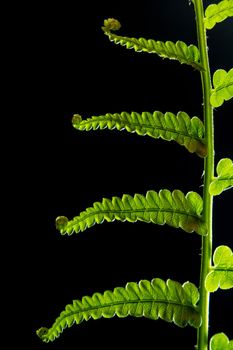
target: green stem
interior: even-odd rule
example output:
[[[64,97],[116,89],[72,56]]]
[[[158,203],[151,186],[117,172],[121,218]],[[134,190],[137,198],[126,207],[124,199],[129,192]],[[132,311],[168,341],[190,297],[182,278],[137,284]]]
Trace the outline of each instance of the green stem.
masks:
[[[213,109],[210,104],[211,78],[209,64],[207,41],[206,32],[204,25],[204,13],[202,0],[195,0],[194,2],[196,17],[198,44],[200,52],[201,60],[204,70],[201,74],[203,97],[203,107],[205,131],[205,137],[208,153],[207,157],[205,158],[204,171],[204,185],[203,198],[204,202],[203,217],[208,229],[208,235],[202,238],[202,254],[201,261],[200,284],[200,310],[202,318],[202,324],[198,331],[197,346],[198,350],[208,350],[208,340],[209,318],[209,292],[206,291],[205,286],[205,279],[211,267],[212,251],[212,222],[213,198],[209,193],[209,186],[214,176],[214,134],[213,113]]]

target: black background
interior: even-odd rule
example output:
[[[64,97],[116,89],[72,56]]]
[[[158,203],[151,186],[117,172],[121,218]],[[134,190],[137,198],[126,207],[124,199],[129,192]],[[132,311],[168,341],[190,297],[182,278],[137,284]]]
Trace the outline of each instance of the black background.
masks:
[[[87,207],[104,197],[120,196],[124,193],[145,193],[150,189],[158,191],[162,188],[179,189],[186,193],[191,190],[202,193],[202,182],[203,160],[177,144],[117,131],[79,132],[71,127],[71,118],[74,113],[79,113],[85,118],[95,115],[125,111],[185,111],[191,116],[202,116],[200,74],[191,68],[174,61],[164,60],[155,55],[135,52],[110,43],[100,29],[105,18],[112,17],[119,19],[122,24],[122,35],[175,41],[182,40],[188,44],[197,42],[193,6],[189,6],[188,0],[168,1],[153,1],[145,0],[136,4],[132,1],[114,1],[82,2],[62,1],[53,5],[37,1],[27,8],[29,15],[25,26],[24,41],[26,56],[23,63],[26,71],[25,78],[28,89],[25,99],[26,138],[25,149],[28,169],[25,179],[28,223],[25,229],[30,247],[27,251],[29,256],[26,268],[29,284],[27,303],[30,321],[29,336],[31,349],[73,349],[81,346],[107,349],[117,346],[123,349],[141,345],[161,349],[168,349],[172,346],[181,349],[193,349],[196,341],[196,331],[190,327],[182,329],[164,322],[133,318],[90,321],[65,331],[54,343],[44,344],[35,336],[35,331],[42,326],[49,326],[68,303],[83,296],[125,285],[129,281],[159,277],[165,280],[169,278],[183,282],[188,280],[198,285],[200,262],[201,237],[165,226],[149,225],[139,222],[135,224],[116,222],[96,226],[78,236],[63,237],[56,231],[54,223],[56,216],[63,215],[71,218]],[[231,48],[233,33],[231,19],[209,31],[209,53],[212,74],[218,67],[229,71],[233,62],[233,53]],[[232,191],[226,191],[214,201],[214,247],[221,244],[232,246]],[[216,163],[223,157],[232,157],[232,100],[215,111]],[[232,306],[232,293],[219,291],[211,297],[210,334],[221,331],[233,338],[230,310]],[[205,0],[205,7],[211,2]]]

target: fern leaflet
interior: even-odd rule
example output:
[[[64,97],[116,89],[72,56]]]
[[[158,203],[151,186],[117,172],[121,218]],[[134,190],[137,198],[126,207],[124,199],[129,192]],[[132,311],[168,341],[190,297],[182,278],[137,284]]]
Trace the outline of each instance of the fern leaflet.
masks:
[[[223,333],[217,333],[219,334],[215,334],[211,339],[210,344],[210,350],[233,350],[233,340],[229,340],[227,336]]]
[[[176,115],[170,112],[163,113],[156,111],[152,113],[146,112],[142,112],[141,114],[134,112],[129,113],[125,112],[112,114],[108,113],[106,115],[94,116],[85,120],[82,120],[81,116],[77,114],[74,115],[72,121],[74,127],[79,130],[86,130],[86,131],[106,128],[110,129],[125,130],[132,133],[134,132],[142,136],[147,135],[154,138],[161,138],[168,141],[174,140],[179,144],[185,146],[188,151],[192,153],[195,152],[202,157],[206,156],[207,150],[204,141],[204,126],[201,120],[196,117],[191,118],[184,112],[180,112]]]
[[[134,222],[138,220],[149,223],[150,222],[161,225],[167,224],[176,228],[180,227],[187,232],[196,232],[202,235],[206,235],[206,226],[202,220],[201,215],[203,207],[203,201],[199,194],[195,192],[189,192],[186,196],[179,190],[174,190],[172,193],[168,190],[164,189],[158,193],[154,191],[148,191],[145,196],[136,193],[134,197],[124,194],[122,198],[114,197],[110,200],[105,198],[100,202],[93,203],[93,207],[88,208],[70,221],[66,217],[62,216],[58,217],[56,221],[56,225],[61,234],[66,234],[70,235],[74,232],[78,233],[87,229],[96,224],[100,224],[105,220],[109,222],[116,220]]]
[[[224,289],[228,289],[233,288],[233,254],[231,250],[228,246],[220,246],[216,248],[216,249],[213,256],[214,264],[213,270],[209,272],[206,278],[205,284],[206,288],[209,292],[214,292],[219,288]]]
[[[208,29],[212,29],[216,24],[221,22],[225,20],[225,19],[229,17],[233,17],[233,0],[224,0],[216,4],[212,4],[207,7],[205,13],[204,23],[206,28]]]
[[[225,70],[222,69],[216,70],[213,76],[213,82],[214,88],[211,93],[210,99],[210,103],[211,103],[213,107],[217,107],[221,106],[224,102],[224,100],[230,100],[233,96],[233,68],[228,71],[227,73]]]
[[[213,195],[218,195],[220,194],[225,190],[229,189],[233,187],[233,164],[232,160],[228,158],[225,158],[220,160],[217,166],[217,173],[218,177],[215,178],[211,183],[209,189],[210,194]]]
[[[112,41],[116,44],[119,44],[126,47],[128,49],[133,49],[137,52],[142,52],[155,53],[161,57],[166,58],[177,60],[181,63],[193,66],[194,68],[200,70],[204,70],[200,62],[200,54],[198,49],[195,45],[191,45],[187,46],[184,42],[180,41],[174,43],[170,41],[163,42],[150,39],[139,38],[139,39],[120,36],[111,32],[118,30],[121,26],[120,22],[114,18],[110,18],[105,20],[102,28],[105,34],[109,37],[110,41]]]
[[[196,305],[199,299],[199,294],[197,289],[194,284],[187,282],[182,285],[176,281],[168,280],[166,282],[158,278],[156,278],[151,281],[143,280],[138,283],[133,282],[127,283],[126,288],[118,287],[112,291],[105,291],[104,294],[96,293],[91,297],[86,296],[79,300],[74,300],[72,305],[67,305],[65,309],[56,320],[50,329],[44,328],[40,328],[37,332],[38,336],[45,342],[52,341],[59,336],[66,327],[71,327],[74,323],[79,324],[84,321],[88,321],[90,318],[97,319],[102,317],[111,318],[115,316],[122,317],[130,316],[141,317],[143,316],[155,320],[160,318],[168,322],[174,322],[177,326],[182,327],[189,325],[198,328],[201,323],[201,318]]]

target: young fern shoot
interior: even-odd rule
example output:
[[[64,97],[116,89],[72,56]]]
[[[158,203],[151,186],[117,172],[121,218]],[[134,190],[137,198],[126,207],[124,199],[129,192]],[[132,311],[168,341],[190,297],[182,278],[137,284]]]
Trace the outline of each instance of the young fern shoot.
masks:
[[[195,69],[194,75],[200,73],[203,98],[203,117],[190,117],[185,111],[164,113],[157,111],[139,113],[135,111],[130,113],[126,112],[93,116],[83,120],[79,113],[73,116],[72,122],[75,129],[83,131],[109,129],[124,130],[142,136],[152,137],[155,141],[160,138],[166,141],[173,141],[186,148],[186,150],[204,159],[204,180],[203,197],[192,190],[185,195],[181,190],[170,191],[164,188],[158,192],[150,190],[145,194],[136,194],[132,196],[125,194],[121,197],[104,198],[86,209],[72,220],[60,215],[56,220],[56,226],[62,235],[83,232],[94,225],[115,220],[133,222],[140,221],[160,225],[166,224],[174,228],[178,228],[188,233],[198,234],[201,238],[202,255],[199,287],[187,281],[182,284],[171,279],[164,281],[156,276],[152,281],[142,280],[138,283],[130,282],[124,287],[117,287],[112,291],[107,290],[102,294],[98,293],[75,300],[65,308],[50,328],[41,327],[36,333],[45,342],[54,341],[68,327],[91,319],[131,316],[149,318],[153,320],[161,319],[168,322],[172,322],[179,327],[191,326],[197,330],[197,339],[196,350],[222,350],[233,349],[233,342],[223,333],[217,333],[210,340],[208,335],[209,325],[209,305],[210,293],[217,291],[219,288],[223,290],[233,288],[233,255],[230,247],[221,245],[212,252],[213,201],[215,196],[233,187],[233,161],[228,158],[221,159],[217,165],[215,177],[214,148],[214,110],[233,97],[233,68],[228,71],[219,68],[211,77],[208,54],[206,32],[225,19],[233,16],[233,0],[224,0],[216,4],[210,4],[204,12],[202,0],[192,0],[195,11],[198,45],[188,45],[181,41],[174,42],[122,36],[115,33],[121,28],[120,22],[112,18],[106,19],[102,28],[105,35],[114,43],[135,51],[149,53],[185,64]]]

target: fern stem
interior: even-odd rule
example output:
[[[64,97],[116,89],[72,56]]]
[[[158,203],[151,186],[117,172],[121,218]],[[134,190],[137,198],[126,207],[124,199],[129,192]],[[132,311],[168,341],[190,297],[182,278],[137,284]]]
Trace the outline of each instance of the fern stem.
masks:
[[[203,0],[195,0],[194,3],[196,16],[196,20],[198,43],[201,58],[201,62],[205,70],[201,72],[201,76],[203,96],[203,107],[205,131],[206,142],[208,153],[207,157],[205,158],[204,171],[204,186],[203,197],[204,203],[203,214],[203,218],[207,226],[208,231],[208,235],[202,238],[202,252],[200,278],[200,310],[202,318],[202,324],[198,331],[197,346],[198,350],[208,350],[208,340],[209,318],[209,293],[205,288],[205,279],[211,267],[212,247],[212,222],[213,202],[213,198],[209,193],[209,187],[214,175],[214,132],[213,109],[210,103],[211,83],[211,77],[210,73],[208,52],[206,32],[204,25],[204,17]]]

